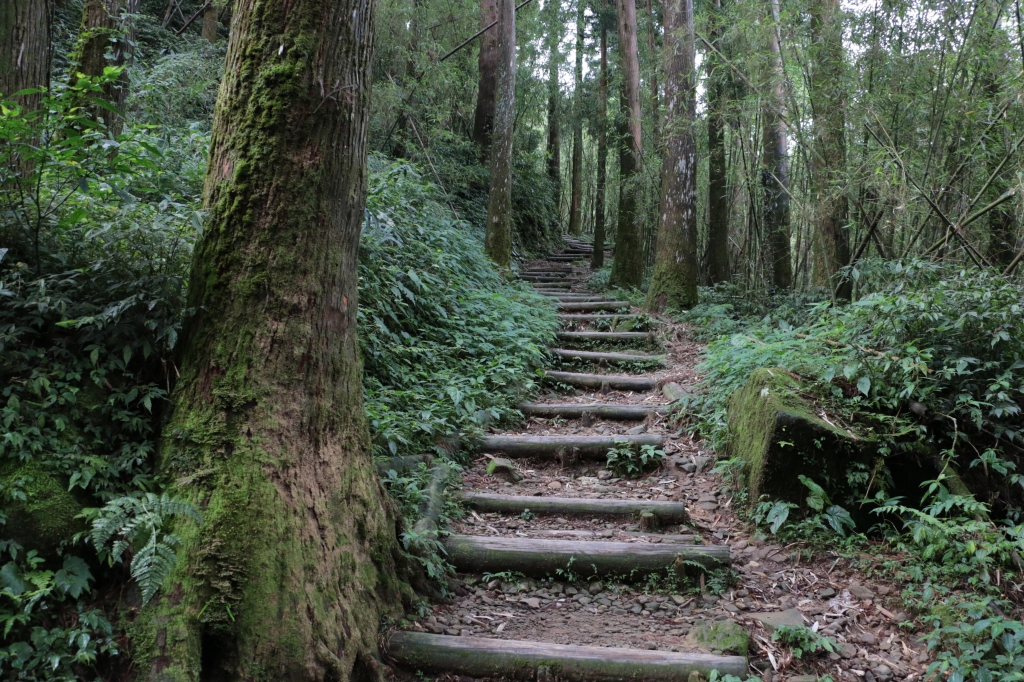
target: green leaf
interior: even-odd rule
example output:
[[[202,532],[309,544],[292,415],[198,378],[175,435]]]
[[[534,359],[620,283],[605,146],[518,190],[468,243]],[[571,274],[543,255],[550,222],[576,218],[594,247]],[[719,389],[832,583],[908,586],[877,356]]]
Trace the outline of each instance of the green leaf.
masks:
[[[869,377],[863,376],[858,380],[857,385],[858,390],[865,396],[868,396],[870,391],[871,385],[871,381]]]

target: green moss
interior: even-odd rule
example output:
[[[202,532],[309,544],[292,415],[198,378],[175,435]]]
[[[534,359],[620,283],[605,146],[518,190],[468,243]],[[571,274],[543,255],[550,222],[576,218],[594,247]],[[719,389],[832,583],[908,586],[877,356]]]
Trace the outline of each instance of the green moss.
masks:
[[[4,533],[28,549],[35,549],[43,556],[54,556],[62,542],[70,540],[75,533],[85,530],[85,523],[76,517],[86,505],[67,489],[67,484],[37,463],[18,464],[10,463],[0,468],[0,487],[4,490],[19,490],[24,492],[25,500],[8,500],[3,503],[3,511],[8,518]]]
[[[734,621],[717,621],[712,623],[703,622],[695,625],[689,634],[688,639],[696,646],[716,654],[733,654],[747,657],[749,645],[749,635],[745,629]]]

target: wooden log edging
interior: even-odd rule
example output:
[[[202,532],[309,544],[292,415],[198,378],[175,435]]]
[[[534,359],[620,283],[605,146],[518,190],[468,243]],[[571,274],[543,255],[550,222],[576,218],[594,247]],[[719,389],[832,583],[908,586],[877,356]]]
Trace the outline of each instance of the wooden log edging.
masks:
[[[708,569],[729,563],[730,548],[726,545],[689,545],[603,541],[492,537],[488,536],[450,535],[444,541],[449,560],[459,571],[484,572],[517,571],[527,575],[540,577],[555,575],[556,571],[570,569],[578,575],[586,576],[614,574],[626,576],[659,572],[674,567],[682,568],[684,562],[698,564]]]
[[[469,506],[479,511],[492,512],[505,512],[519,514],[528,509],[533,514],[566,514],[620,516],[632,516],[648,509],[658,518],[669,523],[685,523],[688,519],[685,504],[678,502],[647,500],[637,500],[524,496],[466,492],[461,494],[461,500]]]
[[[564,313],[559,315],[560,319],[568,321],[596,321],[607,320],[614,321],[635,319],[641,317],[640,315],[627,313],[622,314],[608,313],[601,313],[589,314],[583,313],[579,314],[569,313]]]
[[[642,434],[640,435],[593,436],[515,436],[499,435],[482,437],[475,442],[475,450],[482,452],[501,452],[511,456],[556,455],[560,452],[574,450],[580,454],[603,460],[606,456],[609,449],[625,445],[636,447],[650,445],[658,448],[662,447],[664,440],[662,436],[657,434]]]
[[[585,413],[597,418],[615,420],[633,421],[646,419],[650,414],[666,414],[670,411],[668,406],[653,406],[621,404],[586,403],[536,404],[532,403],[522,403],[517,406],[523,415],[545,418],[551,418],[560,417],[570,419],[582,418]]]
[[[559,311],[614,311],[622,309],[628,309],[631,304],[627,301],[606,301],[571,301],[559,302],[558,307]]]
[[[578,387],[602,389],[606,386],[611,389],[635,391],[651,391],[658,385],[656,379],[648,376],[588,374],[546,370],[543,375],[551,380],[568,385]]]
[[[560,358],[568,360],[583,360],[603,364],[655,363],[662,365],[666,365],[666,357],[662,355],[648,355],[589,351],[553,348],[548,350]]]
[[[452,672],[476,678],[506,677],[531,680],[537,678],[539,669],[544,669],[569,682],[617,682],[623,680],[640,680],[648,682],[680,682],[695,672],[708,677],[712,671],[742,677],[747,675],[747,662],[745,657],[681,653],[609,647],[566,645],[514,640],[506,640],[469,636],[449,636],[398,630],[387,641],[387,654],[403,667],[434,672]]]
[[[571,332],[562,331],[557,333],[558,338],[565,340],[570,340],[579,341],[583,340],[594,341],[607,341],[616,342],[637,341],[652,340],[652,335],[647,332],[601,332],[597,331]]]

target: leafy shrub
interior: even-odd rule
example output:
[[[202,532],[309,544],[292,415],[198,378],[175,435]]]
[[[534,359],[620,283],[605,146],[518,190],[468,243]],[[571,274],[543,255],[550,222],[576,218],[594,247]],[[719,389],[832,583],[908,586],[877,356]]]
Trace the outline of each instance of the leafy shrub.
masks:
[[[656,448],[652,445],[642,445],[637,449],[626,440],[607,451],[606,466],[618,476],[624,478],[637,478],[645,472],[660,466],[665,455],[664,451]]]
[[[830,638],[820,635],[804,626],[792,626],[784,625],[777,628],[772,634],[772,640],[790,648],[795,658],[802,658],[804,654],[815,654],[834,653],[839,650],[838,645]]]

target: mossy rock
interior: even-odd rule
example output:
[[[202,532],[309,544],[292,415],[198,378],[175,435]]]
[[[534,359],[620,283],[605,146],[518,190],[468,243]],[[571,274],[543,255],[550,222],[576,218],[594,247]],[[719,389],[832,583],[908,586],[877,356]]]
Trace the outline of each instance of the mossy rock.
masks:
[[[800,383],[785,370],[778,368],[762,368],[754,371],[744,386],[731,397],[728,408],[728,427],[730,439],[730,453],[744,462],[744,472],[752,503],[762,496],[802,503],[808,492],[797,477],[802,474],[820,484],[834,499],[845,485],[846,470],[852,461],[868,459],[871,443],[830,424],[817,415],[812,404],[799,394]]]
[[[85,530],[84,520],[76,518],[86,506],[79,497],[68,491],[67,483],[36,463],[8,463],[0,466],[0,486],[5,490],[12,487],[23,489],[27,500],[7,500],[2,503],[7,522],[0,533],[29,549],[35,549],[44,557],[55,556],[62,541],[70,540],[75,533]]]
[[[748,656],[750,634],[735,621],[723,620],[725,621],[705,622],[696,624],[687,635],[690,646],[716,654],[732,654],[742,656]]]

